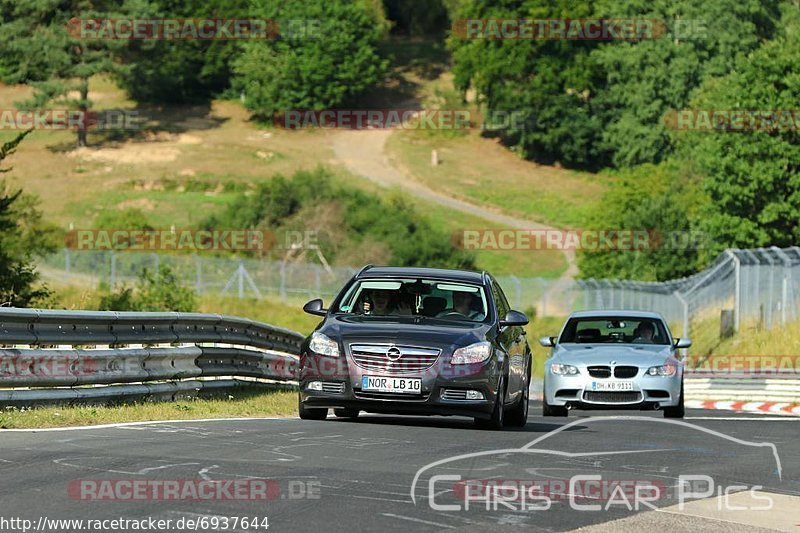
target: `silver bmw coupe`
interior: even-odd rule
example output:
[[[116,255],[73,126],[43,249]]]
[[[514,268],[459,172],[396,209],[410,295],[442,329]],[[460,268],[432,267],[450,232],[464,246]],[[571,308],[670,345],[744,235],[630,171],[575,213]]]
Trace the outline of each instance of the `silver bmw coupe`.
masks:
[[[543,416],[567,416],[569,409],[662,409],[666,418],[680,418],[684,417],[683,366],[679,350],[691,346],[689,338],[673,338],[666,322],[660,314],[654,312],[597,310],[576,312],[569,316],[557,337],[541,337],[540,345],[552,348],[552,356],[545,362]]]

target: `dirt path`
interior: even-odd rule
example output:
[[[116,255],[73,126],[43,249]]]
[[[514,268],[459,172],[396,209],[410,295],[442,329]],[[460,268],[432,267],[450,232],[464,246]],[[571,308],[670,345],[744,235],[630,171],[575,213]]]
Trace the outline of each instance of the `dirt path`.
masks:
[[[543,230],[558,230],[558,228],[501,213],[436,191],[419,182],[405,169],[398,166],[387,154],[385,148],[392,131],[379,129],[373,130],[337,131],[332,138],[332,148],[336,159],[342,162],[352,174],[362,176],[383,187],[396,187],[425,200],[516,229]],[[556,280],[548,291],[550,301],[555,302],[564,300],[559,296],[570,287],[578,270],[574,251],[565,249],[564,253],[568,266],[567,270]]]

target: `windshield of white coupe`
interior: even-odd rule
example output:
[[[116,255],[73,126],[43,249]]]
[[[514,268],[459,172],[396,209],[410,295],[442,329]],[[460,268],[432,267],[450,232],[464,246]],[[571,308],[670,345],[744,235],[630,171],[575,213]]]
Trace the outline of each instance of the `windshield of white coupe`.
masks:
[[[650,344],[661,345],[669,345],[669,336],[663,321],[659,319],[636,317],[588,317],[584,318],[573,318],[568,321],[558,343],[579,343],[584,344],[607,343]]]
[[[351,286],[339,304],[336,312],[366,316],[422,316],[449,320],[479,322],[484,321],[489,313],[485,293],[480,286],[460,282],[424,279],[366,279],[358,281]]]

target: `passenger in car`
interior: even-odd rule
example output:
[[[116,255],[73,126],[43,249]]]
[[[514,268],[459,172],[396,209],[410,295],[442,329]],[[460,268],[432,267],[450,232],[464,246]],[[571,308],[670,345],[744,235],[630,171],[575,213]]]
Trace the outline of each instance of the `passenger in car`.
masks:
[[[364,314],[380,316],[393,315],[411,315],[410,307],[403,301],[398,302],[397,296],[394,292],[385,290],[373,289],[362,303]]]

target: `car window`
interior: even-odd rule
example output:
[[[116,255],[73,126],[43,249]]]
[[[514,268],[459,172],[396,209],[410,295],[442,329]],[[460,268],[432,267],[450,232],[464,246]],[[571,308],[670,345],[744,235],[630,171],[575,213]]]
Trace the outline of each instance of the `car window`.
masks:
[[[407,316],[421,316],[446,320],[479,322],[486,320],[488,307],[484,291],[481,286],[462,282],[425,279],[382,279],[357,280],[348,290],[341,300],[335,312],[368,317]]]
[[[495,280],[492,286],[494,296],[495,306],[497,310],[498,315],[498,319],[502,319],[507,313],[511,309],[504,294],[498,283]]]
[[[595,317],[573,318],[568,321],[559,340],[560,343],[614,343],[669,345],[669,336],[665,325],[662,320],[638,317],[610,316],[608,317]]]

